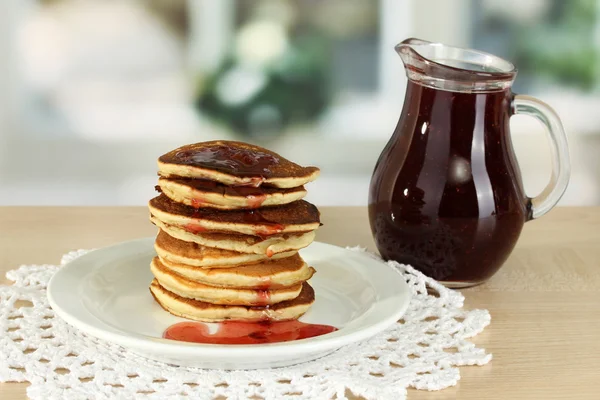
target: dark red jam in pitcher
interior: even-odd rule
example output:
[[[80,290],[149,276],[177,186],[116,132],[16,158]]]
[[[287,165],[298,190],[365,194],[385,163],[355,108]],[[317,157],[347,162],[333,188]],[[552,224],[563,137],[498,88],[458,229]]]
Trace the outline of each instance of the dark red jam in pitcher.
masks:
[[[510,62],[488,54],[409,38],[396,47],[405,65],[409,82],[404,105],[397,127],[376,164],[371,183],[369,201],[369,217],[376,244],[382,257],[410,265],[451,287],[464,287],[478,284],[490,278],[501,266],[514,248],[525,222],[543,215],[556,204],[566,189],[569,177],[569,162],[566,138],[559,119],[551,108],[540,101],[527,96],[514,95],[510,89],[517,72]],[[537,198],[526,197],[510,137],[509,120],[514,113],[528,114],[540,120],[548,129],[554,155],[552,179],[545,189]]]

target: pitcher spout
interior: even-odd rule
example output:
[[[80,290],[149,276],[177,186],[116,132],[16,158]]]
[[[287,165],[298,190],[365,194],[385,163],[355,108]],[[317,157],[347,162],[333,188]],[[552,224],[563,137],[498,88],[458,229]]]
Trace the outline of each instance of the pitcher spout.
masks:
[[[417,83],[434,88],[453,91],[481,92],[502,90],[510,87],[515,79],[517,71],[512,63],[494,55],[474,50],[450,46],[439,43],[435,43],[415,38],[409,38],[396,45],[395,49],[403,61],[408,79]]]
[[[396,51],[401,58],[406,68],[410,67],[412,65],[416,62],[415,58],[423,61],[426,59],[420,55],[416,49],[420,46],[433,45],[434,43],[427,41],[415,38],[408,38],[396,45],[395,48]]]

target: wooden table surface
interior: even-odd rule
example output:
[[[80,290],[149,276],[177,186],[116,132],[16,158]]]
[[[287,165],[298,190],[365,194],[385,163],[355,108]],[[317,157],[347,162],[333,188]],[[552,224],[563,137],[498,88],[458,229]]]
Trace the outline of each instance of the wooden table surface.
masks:
[[[600,208],[557,208],[539,220],[527,223],[518,245],[504,267],[486,284],[463,291],[466,297],[466,308],[487,308],[492,316],[492,325],[472,340],[493,354],[493,361],[484,367],[461,367],[462,378],[456,387],[437,392],[411,391],[408,399],[600,399]],[[57,263],[62,254],[72,249],[101,247],[121,241],[155,234],[155,228],[147,221],[148,211],[142,207],[115,208],[107,207],[75,208],[48,208],[0,207],[0,271],[2,279],[6,271],[25,263]],[[365,208],[322,208],[323,227],[318,231],[317,240],[343,246],[361,245],[374,249]],[[25,384],[0,383],[0,400],[25,399]]]

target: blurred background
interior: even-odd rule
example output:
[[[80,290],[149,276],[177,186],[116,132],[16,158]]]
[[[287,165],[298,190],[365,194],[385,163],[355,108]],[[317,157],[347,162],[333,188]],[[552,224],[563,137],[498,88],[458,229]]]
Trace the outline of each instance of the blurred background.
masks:
[[[514,91],[534,95],[552,105],[561,116],[569,137],[573,177],[561,205],[600,205],[600,0],[138,0],[2,0],[0,6],[0,205],[141,205],[154,195],[157,156],[183,144],[219,138],[243,140],[266,146],[299,163],[321,166],[322,178],[310,185],[308,199],[320,205],[366,205],[370,177],[377,157],[391,135],[401,111],[406,81],[403,65],[392,46],[409,36],[487,51],[511,60],[520,69]],[[513,140],[529,196],[538,194],[550,178],[550,153],[543,129],[535,120],[519,116],[511,119]]]

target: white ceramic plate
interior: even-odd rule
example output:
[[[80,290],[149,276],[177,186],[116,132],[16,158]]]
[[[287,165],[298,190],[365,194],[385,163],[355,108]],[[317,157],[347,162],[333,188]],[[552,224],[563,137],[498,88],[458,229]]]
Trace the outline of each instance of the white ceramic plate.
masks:
[[[67,264],[54,275],[48,286],[48,299],[56,314],[70,324],[93,336],[118,344],[145,357],[178,365],[226,369],[248,369],[285,366],[316,359],[345,345],[368,338],[387,328],[401,317],[409,304],[409,288],[400,275],[384,263],[365,254],[318,242],[301,251],[301,256],[318,271],[310,282],[316,292],[316,302],[300,321],[332,325],[340,329],[332,333],[312,338],[289,342],[254,345],[221,345],[188,343],[162,339],[162,334],[167,327],[184,319],[172,316],[155,303],[147,287],[153,278],[148,267],[154,254],[153,237],[119,244],[91,252]]]

